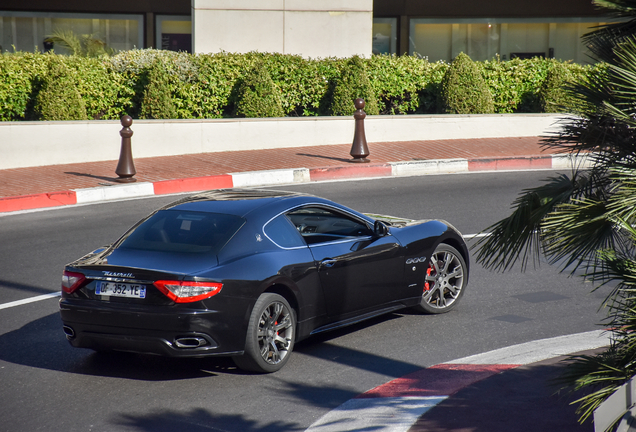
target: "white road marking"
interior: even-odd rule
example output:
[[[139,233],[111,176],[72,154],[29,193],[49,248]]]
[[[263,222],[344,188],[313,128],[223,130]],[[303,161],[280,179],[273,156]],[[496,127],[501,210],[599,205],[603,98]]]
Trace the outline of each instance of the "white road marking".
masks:
[[[491,233],[480,233],[476,234],[471,234],[463,235],[464,238],[467,239],[479,238],[491,236]]]
[[[48,299],[62,296],[60,291],[55,293],[52,293],[28,298],[11,302],[0,304],[0,309],[4,309],[13,307],[30,303]]]
[[[555,357],[567,355],[575,352],[599,348],[610,344],[610,333],[604,330],[596,330],[587,332],[537,340],[511,346],[447,362],[445,364],[515,364],[526,365]]]
[[[397,397],[358,399],[351,399],[326,414],[308,428],[305,432],[367,431],[402,432],[406,431],[424,414],[433,407],[445,400],[449,396]]]

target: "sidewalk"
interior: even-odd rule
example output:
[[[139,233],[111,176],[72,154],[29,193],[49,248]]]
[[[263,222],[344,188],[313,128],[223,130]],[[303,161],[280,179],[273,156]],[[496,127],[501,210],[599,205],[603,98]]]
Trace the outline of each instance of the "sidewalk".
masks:
[[[123,185],[115,181],[117,161],[111,161],[0,170],[0,212],[4,212],[108,200],[129,197],[204,190],[227,187],[247,187],[335,179],[429,174],[484,170],[543,169],[556,167],[551,149],[543,150],[539,137],[472,139],[369,143],[370,163],[351,163],[350,144],[197,154],[135,159],[137,182]]]

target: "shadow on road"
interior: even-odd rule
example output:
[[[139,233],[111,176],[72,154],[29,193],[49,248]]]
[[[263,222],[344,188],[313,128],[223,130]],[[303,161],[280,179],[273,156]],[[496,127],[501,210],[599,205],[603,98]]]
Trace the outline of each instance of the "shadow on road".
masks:
[[[179,380],[215,376],[221,374],[250,375],[236,368],[231,359],[226,357],[190,358],[174,358],[118,352],[95,352],[91,350],[74,348],[69,345],[63,333],[61,320],[57,312],[31,322],[16,330],[0,335],[0,360],[26,366],[79,374],[153,381]],[[330,340],[388,320],[399,318],[400,314],[391,314],[326,334],[310,338],[297,344],[294,352],[362,369],[397,377],[421,368],[419,366],[331,344]],[[304,396],[308,395],[306,387],[290,390]],[[313,392],[309,397],[313,404],[321,398]]]
[[[49,294],[55,292],[49,288],[45,288],[32,285],[28,285],[21,283],[5,280],[0,279],[0,288],[7,288],[34,293],[41,294]],[[59,292],[59,286],[58,289]]]
[[[428,411],[409,431],[414,432],[463,431],[469,430],[475,432],[524,432],[547,431],[572,432],[592,432],[594,428],[591,421],[581,424],[577,423],[576,407],[569,403],[586,394],[581,391],[574,393],[557,393],[558,387],[553,381],[562,374],[567,364],[565,356],[536,363],[531,366],[523,366],[503,372],[466,387]]]
[[[265,424],[246,418],[241,415],[214,414],[205,409],[197,408],[187,412],[179,412],[167,410],[163,410],[139,416],[126,414],[119,415],[113,419],[112,423],[127,430],[134,429],[151,432],[174,431],[202,432],[219,431],[263,432],[298,431],[305,430],[305,428],[287,419],[288,413],[281,408],[281,416],[286,418],[278,421]]]
[[[26,366],[80,374],[154,381],[176,380],[212,376],[222,373],[240,373],[229,358],[199,359],[175,359],[156,356],[148,356],[129,353],[97,353],[90,350],[73,348],[68,343],[62,331],[62,323],[58,313],[54,313],[29,323],[17,330],[0,335],[0,360]]]

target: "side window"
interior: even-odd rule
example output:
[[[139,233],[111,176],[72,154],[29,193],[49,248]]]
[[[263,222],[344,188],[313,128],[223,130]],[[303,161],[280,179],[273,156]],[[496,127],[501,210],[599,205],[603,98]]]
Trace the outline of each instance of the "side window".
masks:
[[[340,213],[336,211],[320,207],[302,207],[286,214],[308,244],[313,244],[351,238],[371,236],[373,232],[366,224],[350,216]]]
[[[280,215],[268,223],[264,228],[264,233],[276,244],[284,248],[290,248],[302,246],[306,246],[298,232],[290,222],[284,215]]]

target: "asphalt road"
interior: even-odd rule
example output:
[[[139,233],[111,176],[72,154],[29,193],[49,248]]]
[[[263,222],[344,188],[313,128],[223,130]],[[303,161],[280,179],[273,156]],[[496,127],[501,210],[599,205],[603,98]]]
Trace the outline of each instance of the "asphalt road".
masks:
[[[303,430],[321,416],[357,394],[421,368],[461,357],[532,340],[598,329],[598,309],[604,293],[590,293],[591,287],[546,265],[526,272],[490,273],[473,263],[469,285],[460,305],[451,313],[439,316],[425,316],[405,311],[300,342],[285,369],[270,375],[252,375],[236,370],[229,359],[170,359],[129,354],[97,354],[87,350],[70,348],[62,333],[56,298],[0,309],[0,431],[244,431],[282,431]],[[175,197],[163,197],[4,216],[0,216],[0,304],[58,291],[63,265],[102,244],[110,242],[141,217]],[[440,218],[448,220],[465,234],[474,234],[509,213],[510,204],[521,189],[536,185],[552,172],[545,171],[434,176],[298,185],[276,188],[309,192],[339,201],[358,210],[414,218]]]

